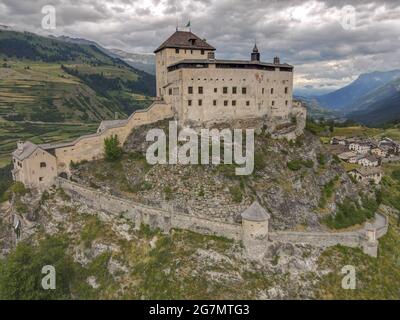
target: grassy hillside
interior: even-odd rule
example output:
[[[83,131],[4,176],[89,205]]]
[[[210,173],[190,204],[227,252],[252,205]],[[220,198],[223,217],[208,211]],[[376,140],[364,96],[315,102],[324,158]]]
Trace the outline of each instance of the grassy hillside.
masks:
[[[399,217],[393,216],[390,219],[389,231],[383,238],[379,240],[379,255],[377,259],[368,256],[362,253],[361,249],[355,249],[339,246],[326,250],[320,258],[319,262],[322,269],[326,268],[330,268],[332,272],[322,278],[319,287],[317,297],[325,299],[399,299],[400,269],[399,270],[400,258],[400,230]],[[384,165],[385,176],[382,183],[381,195],[383,203],[400,210],[400,164]],[[341,281],[344,276],[341,272],[341,268],[346,265],[351,265],[355,267],[357,283],[355,290],[343,290],[341,286]]]
[[[150,102],[149,96],[155,95],[154,77],[133,68],[121,60],[110,57],[92,45],[69,43],[50,38],[41,37],[34,34],[9,31],[0,31],[0,115],[4,118],[10,120],[26,120],[52,122],[56,121],[91,122],[112,118],[117,111],[121,116],[125,116],[137,109],[147,106]]]
[[[47,143],[59,141],[67,141],[84,134],[96,132],[97,124],[64,124],[52,123],[40,124],[20,122],[16,122],[0,120],[0,134],[1,138],[0,143],[0,167],[11,161],[10,160],[10,154],[16,147],[16,140],[29,140],[35,143]]]

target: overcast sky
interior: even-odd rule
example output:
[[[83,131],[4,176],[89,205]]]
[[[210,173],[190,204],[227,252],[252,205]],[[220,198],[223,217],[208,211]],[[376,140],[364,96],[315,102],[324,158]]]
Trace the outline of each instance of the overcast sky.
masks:
[[[192,31],[217,48],[217,57],[247,59],[256,39],[264,61],[271,61],[274,55],[279,55],[282,61],[295,65],[295,84],[298,89],[307,88],[330,90],[340,87],[352,81],[361,73],[378,70],[382,71],[400,69],[400,0],[354,0],[310,0],[158,0],[0,0],[0,24],[43,34],[65,35],[93,40],[106,47],[122,49],[129,52],[146,53],[151,52],[174,31],[177,22],[182,29],[187,21],[191,21]],[[46,5],[53,5],[56,10],[56,29],[52,31],[42,29],[42,8]]]

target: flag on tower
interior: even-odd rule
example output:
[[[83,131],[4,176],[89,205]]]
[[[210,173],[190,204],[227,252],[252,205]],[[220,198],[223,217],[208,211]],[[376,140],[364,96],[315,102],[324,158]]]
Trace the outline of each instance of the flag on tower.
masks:
[[[192,27],[191,26],[191,24],[190,20],[189,20],[185,27],[188,28]]]

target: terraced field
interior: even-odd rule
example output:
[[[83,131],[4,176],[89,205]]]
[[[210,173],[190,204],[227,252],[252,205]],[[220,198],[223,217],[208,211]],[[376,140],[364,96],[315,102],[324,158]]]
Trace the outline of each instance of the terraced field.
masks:
[[[16,142],[19,140],[29,140],[35,143],[45,143],[71,140],[81,135],[95,132],[97,128],[98,124],[86,124],[46,123],[31,123],[0,120],[0,168],[11,162],[11,158],[10,154],[16,147]]]
[[[113,119],[116,112],[123,118],[131,111],[144,107],[150,103],[150,99],[144,96],[118,90],[110,90],[108,95],[101,95],[78,78],[65,72],[59,64],[35,63],[28,61],[21,61],[7,60],[6,67],[0,67],[0,116],[9,120],[24,120],[54,122],[64,121],[87,122],[98,122],[102,119]],[[129,81],[136,81],[137,75],[131,72],[113,67],[92,67],[81,65],[78,70],[87,74],[100,74],[112,78],[124,77]],[[126,100],[126,104],[131,106],[131,110],[125,107],[123,103],[118,103],[117,99],[122,97]]]

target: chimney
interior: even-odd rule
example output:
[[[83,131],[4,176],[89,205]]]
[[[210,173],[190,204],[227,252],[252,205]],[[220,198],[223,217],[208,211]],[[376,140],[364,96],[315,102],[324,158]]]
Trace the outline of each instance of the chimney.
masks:
[[[23,151],[24,143],[23,141],[19,140],[17,143],[17,147],[18,151]]]
[[[208,60],[215,60],[215,53],[213,51],[209,51],[211,52],[208,52]]]
[[[274,56],[273,63],[276,64],[280,64],[280,58],[276,56],[275,58]]]

